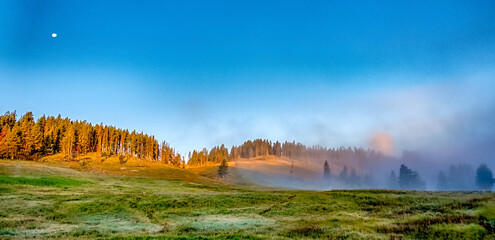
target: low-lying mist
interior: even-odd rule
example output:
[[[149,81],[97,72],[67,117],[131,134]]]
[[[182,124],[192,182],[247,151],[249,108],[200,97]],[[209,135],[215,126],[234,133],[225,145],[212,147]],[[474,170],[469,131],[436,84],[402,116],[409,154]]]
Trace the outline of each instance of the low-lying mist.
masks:
[[[399,188],[434,190],[475,190],[482,189],[476,183],[477,170],[485,163],[488,169],[495,169],[495,80],[491,71],[481,71],[474,74],[457,74],[437,80],[419,81],[409,86],[378,88],[348,94],[331,92],[331,95],[340,97],[337,102],[328,103],[328,99],[316,92],[306,100],[294,105],[294,109],[288,112],[279,113],[275,110],[270,114],[253,117],[253,121],[249,122],[241,127],[220,121],[218,129],[230,129],[231,134],[219,140],[223,143],[230,143],[240,138],[249,140],[252,136],[270,139],[295,139],[309,146],[321,146],[331,149],[342,149],[338,146],[351,146],[350,156],[345,157],[328,154],[296,158],[307,166],[300,166],[315,172],[310,176],[300,176],[286,169],[284,173],[267,175],[260,174],[253,178],[258,181],[269,182],[274,185],[302,189],[324,189]],[[323,179],[324,161],[328,161],[331,173],[329,179]],[[356,152],[354,146],[365,151],[373,150],[382,155],[360,155],[360,151]],[[399,184],[403,164],[402,173],[410,177],[412,182]],[[273,169],[279,166],[268,166]],[[391,181],[394,177],[398,180]]]
[[[289,188],[311,190],[352,189],[392,189],[449,191],[491,190],[495,181],[489,167],[484,164],[476,165],[465,163],[458,164],[454,163],[440,164],[436,162],[427,166],[428,160],[416,152],[404,151],[400,158],[383,155],[377,155],[372,158],[368,156],[356,156],[354,151],[353,155],[339,158],[328,157],[328,161],[316,158],[298,159],[292,159],[285,157],[279,157],[269,156],[245,159],[241,158],[233,160],[236,173],[254,183]],[[327,161],[329,174],[325,175],[325,161]],[[485,173],[489,173],[488,178]]]

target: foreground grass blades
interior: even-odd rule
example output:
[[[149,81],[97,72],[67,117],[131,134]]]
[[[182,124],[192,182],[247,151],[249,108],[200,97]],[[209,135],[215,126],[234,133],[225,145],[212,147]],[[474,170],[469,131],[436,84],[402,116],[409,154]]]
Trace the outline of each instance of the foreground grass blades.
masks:
[[[317,238],[350,239],[495,239],[495,194],[487,192],[420,192],[377,190],[347,191],[330,191],[326,192],[279,190],[257,187],[242,187],[220,183],[214,185],[208,180],[202,183],[168,179],[116,176],[105,176],[65,169],[60,170],[38,163],[0,161],[0,237],[5,238],[148,239],[309,239]]]

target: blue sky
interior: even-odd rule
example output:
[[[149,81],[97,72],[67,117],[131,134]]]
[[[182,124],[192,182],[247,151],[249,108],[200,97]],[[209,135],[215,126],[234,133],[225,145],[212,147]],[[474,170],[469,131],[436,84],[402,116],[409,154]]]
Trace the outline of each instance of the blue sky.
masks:
[[[169,142],[181,152],[224,143],[228,146],[254,138],[268,138],[274,140],[293,140],[330,147],[353,145],[366,147],[374,134],[388,132],[396,143],[397,150],[432,148],[430,142],[444,142],[435,149],[448,149],[467,144],[463,141],[451,142],[458,135],[468,136],[470,144],[492,142],[494,132],[489,121],[493,119],[495,48],[495,4],[491,1],[312,1],[125,1],[39,1],[3,0],[0,5],[0,110],[32,111],[37,116],[44,114],[65,116],[147,132]],[[53,32],[58,34],[57,38],[50,37]],[[481,126],[478,131],[472,125]]]

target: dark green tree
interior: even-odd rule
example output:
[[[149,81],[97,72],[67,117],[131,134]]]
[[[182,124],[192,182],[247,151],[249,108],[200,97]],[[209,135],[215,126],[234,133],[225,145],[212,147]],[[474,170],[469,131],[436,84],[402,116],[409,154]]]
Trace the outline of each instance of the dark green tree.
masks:
[[[228,173],[228,167],[227,160],[225,159],[223,159],[220,166],[219,165],[218,171],[218,175],[220,178],[224,178]]]
[[[475,180],[477,187],[481,190],[491,190],[493,187],[495,180],[493,179],[493,175],[491,170],[490,170],[486,164],[481,164],[478,168],[476,172],[476,182]]]
[[[401,189],[412,190],[424,190],[426,186],[425,182],[421,180],[420,176],[417,172],[410,169],[406,166],[403,163],[400,168],[399,177],[399,185]]]
[[[331,171],[327,160],[325,160],[323,170],[323,174],[324,178],[327,182],[330,181],[331,177]]]

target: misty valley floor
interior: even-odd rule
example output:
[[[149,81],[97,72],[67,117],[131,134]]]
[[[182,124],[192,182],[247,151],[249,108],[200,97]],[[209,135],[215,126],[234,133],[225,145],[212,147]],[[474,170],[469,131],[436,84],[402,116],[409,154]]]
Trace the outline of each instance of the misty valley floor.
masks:
[[[281,190],[250,186],[237,186],[203,178],[171,179],[100,175],[63,167],[55,167],[39,163],[1,160],[0,165],[0,238],[112,238],[116,239],[167,238],[186,239],[190,238],[217,239],[301,239],[308,238],[373,239],[430,239],[434,238],[455,239],[495,239],[495,194],[476,192],[428,192],[373,190],[351,191],[329,191],[325,192],[309,191]]]

